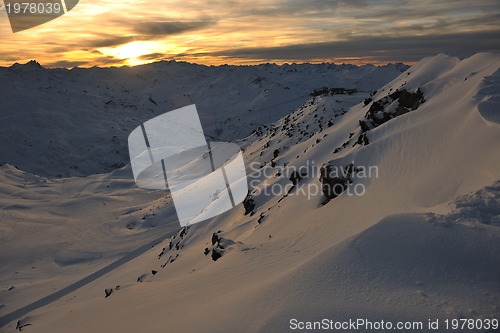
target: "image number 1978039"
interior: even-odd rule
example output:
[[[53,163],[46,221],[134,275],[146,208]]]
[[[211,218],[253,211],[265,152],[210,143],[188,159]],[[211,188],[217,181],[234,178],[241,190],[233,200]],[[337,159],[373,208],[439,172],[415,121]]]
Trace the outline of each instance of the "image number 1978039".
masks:
[[[65,14],[74,8],[78,4],[79,0],[61,0],[57,1],[53,0],[44,1],[39,0],[25,1],[17,1],[3,0],[13,33],[19,32],[25,30],[35,27],[53,20]]]

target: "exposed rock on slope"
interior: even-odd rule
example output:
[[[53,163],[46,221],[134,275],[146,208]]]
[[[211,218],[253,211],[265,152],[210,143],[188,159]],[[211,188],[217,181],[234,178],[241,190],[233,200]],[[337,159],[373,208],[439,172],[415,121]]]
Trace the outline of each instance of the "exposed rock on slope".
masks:
[[[394,118],[417,109],[424,101],[424,94],[419,87],[414,93],[410,93],[405,89],[397,90],[383,98],[371,103],[370,107],[363,120],[359,121],[362,132],[364,132],[377,127]]]

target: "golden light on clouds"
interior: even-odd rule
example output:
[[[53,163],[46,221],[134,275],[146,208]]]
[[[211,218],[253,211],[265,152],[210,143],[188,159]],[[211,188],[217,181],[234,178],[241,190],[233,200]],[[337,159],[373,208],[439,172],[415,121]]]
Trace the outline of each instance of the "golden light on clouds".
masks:
[[[133,66],[143,64],[155,59],[143,59],[144,56],[157,54],[159,58],[167,49],[169,52],[180,53],[185,49],[177,47],[173,44],[160,41],[135,41],[114,47],[110,47],[98,48],[97,50],[105,56],[114,58],[120,61],[127,65]]]
[[[2,39],[0,50],[0,66],[8,66],[16,62],[24,63],[34,58],[47,67],[100,66],[136,65],[164,59],[173,59],[206,64],[253,64],[263,62],[294,62],[347,61],[355,63],[401,61],[412,62],[424,56],[442,52],[479,52],[500,44],[499,30],[500,8],[495,0],[482,0],[474,2],[459,0],[413,1],[405,6],[394,6],[394,1],[275,0],[233,1],[211,0],[173,0],[167,1],[147,0],[139,1],[81,0],[77,6],[65,15],[43,25],[13,34],[4,7],[0,8],[0,35]]]

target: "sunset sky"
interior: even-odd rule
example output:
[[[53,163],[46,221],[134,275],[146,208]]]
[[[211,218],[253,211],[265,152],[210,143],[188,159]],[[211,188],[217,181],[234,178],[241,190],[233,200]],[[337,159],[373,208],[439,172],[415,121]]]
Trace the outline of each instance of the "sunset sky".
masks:
[[[424,57],[442,52],[463,55],[500,48],[500,2],[496,0],[442,0],[396,1],[355,0],[349,1],[321,0],[231,0],[227,1],[211,0],[146,0],[140,1],[80,0],[79,4],[65,15],[45,24],[17,33],[12,32],[3,2],[0,8],[0,66],[9,66],[16,62],[22,63],[35,59],[46,67],[74,67],[135,65],[161,60],[174,60],[208,64],[253,64],[267,62],[323,62],[374,63],[401,62],[412,63]]]

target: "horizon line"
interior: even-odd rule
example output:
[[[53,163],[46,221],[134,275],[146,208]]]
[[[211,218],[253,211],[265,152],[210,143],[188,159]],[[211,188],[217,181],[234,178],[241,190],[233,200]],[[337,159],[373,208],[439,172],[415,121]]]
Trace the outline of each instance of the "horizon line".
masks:
[[[76,68],[80,69],[103,68],[101,69],[116,68],[118,69],[123,68],[133,68],[150,65],[161,63],[173,63],[186,64],[207,67],[256,67],[266,65],[272,65],[280,67],[282,66],[303,65],[334,65],[338,66],[345,65],[349,65],[358,67],[367,66],[383,67],[383,66],[400,64],[408,66],[412,66],[419,61],[394,61],[375,63],[370,62],[356,63],[344,62],[324,61],[282,62],[278,61],[268,62],[270,61],[244,64],[246,63],[239,63],[207,64],[182,60],[170,59],[162,59],[135,65],[120,65],[98,66],[100,65],[85,66],[77,65],[72,67],[44,65],[35,59],[31,59],[25,63],[17,62],[17,61],[8,66],[0,65],[0,68],[11,68],[15,66],[26,66],[33,62],[34,62],[44,69],[64,69],[71,70]]]

